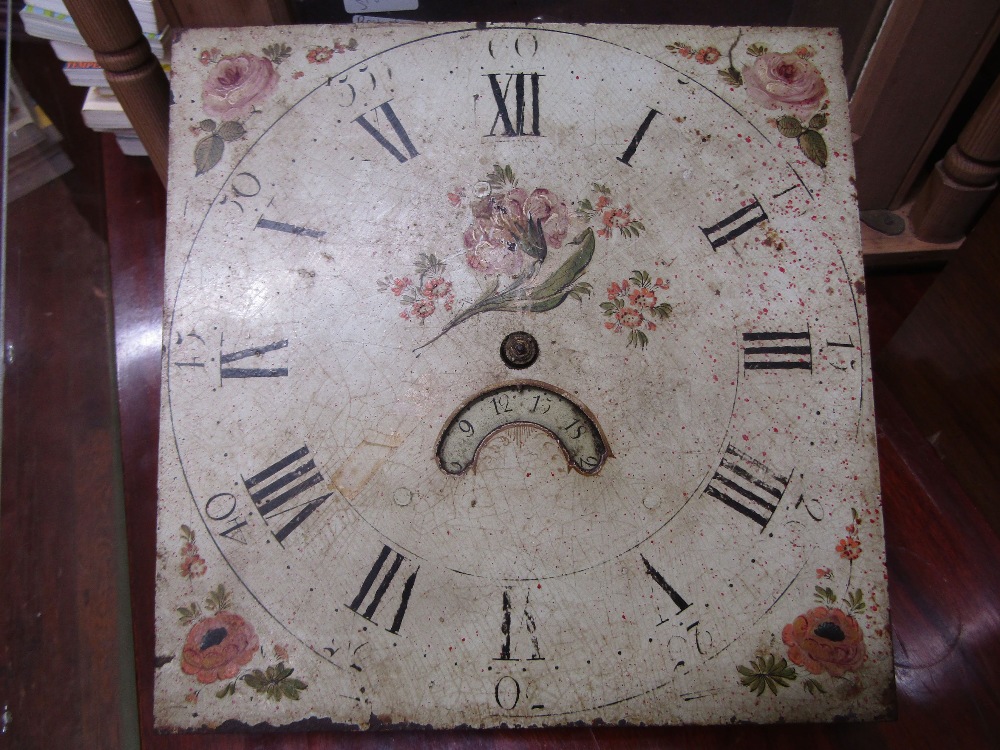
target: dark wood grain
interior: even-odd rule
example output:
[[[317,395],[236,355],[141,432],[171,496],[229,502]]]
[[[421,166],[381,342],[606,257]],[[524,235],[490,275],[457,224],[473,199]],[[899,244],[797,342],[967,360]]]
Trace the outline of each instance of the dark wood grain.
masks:
[[[938,454],[978,504],[996,531],[1000,532],[1000,450],[1000,317],[1000,200],[995,200],[966,242],[889,343],[879,365],[888,383],[926,438],[933,441]]]
[[[124,539],[117,531],[117,442],[114,427],[106,244],[74,205],[67,183],[59,179],[10,204],[8,235],[2,491],[0,518],[0,704],[10,712],[10,725],[0,747],[118,747],[121,740],[122,686],[132,682],[132,666],[122,656],[123,634],[119,621],[119,607],[127,602],[128,588],[118,586],[119,562],[123,567]]]

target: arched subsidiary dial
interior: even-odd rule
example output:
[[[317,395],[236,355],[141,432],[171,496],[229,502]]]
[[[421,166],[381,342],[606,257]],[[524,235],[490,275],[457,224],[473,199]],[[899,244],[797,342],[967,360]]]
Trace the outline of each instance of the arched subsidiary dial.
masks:
[[[554,725],[583,721],[646,723],[877,717],[890,674],[861,273],[850,185],[849,132],[835,39],[823,33],[631,27],[332,27],[188,32],[175,46],[160,480],[157,721],[164,728],[216,726],[230,720],[282,724],[319,716],[337,725]]]
[[[482,445],[499,431],[514,425],[528,425],[542,430],[555,439],[567,457],[570,467],[585,475],[595,474],[607,458],[609,452],[598,425],[586,411],[567,397],[544,385],[529,383],[514,383],[483,393],[461,408],[445,427],[438,446],[437,455],[441,468],[449,474],[462,474],[471,468]]]

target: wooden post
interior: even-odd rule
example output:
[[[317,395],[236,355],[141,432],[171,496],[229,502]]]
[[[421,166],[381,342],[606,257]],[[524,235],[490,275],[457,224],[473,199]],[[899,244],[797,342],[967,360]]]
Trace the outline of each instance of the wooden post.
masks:
[[[103,0],[99,3],[85,0],[66,0],[66,6],[87,45],[93,49],[97,63],[103,67],[110,85],[148,153],[161,180],[166,184],[167,166],[169,103],[170,92],[167,78],[159,62],[153,55],[149,45],[127,0]]]
[[[1000,174],[1000,78],[998,78],[960,135],[956,144],[952,145],[942,160],[936,164],[915,202],[911,214],[915,235],[922,240],[932,242],[950,242],[960,239],[970,228],[973,220],[997,187],[997,179]]]

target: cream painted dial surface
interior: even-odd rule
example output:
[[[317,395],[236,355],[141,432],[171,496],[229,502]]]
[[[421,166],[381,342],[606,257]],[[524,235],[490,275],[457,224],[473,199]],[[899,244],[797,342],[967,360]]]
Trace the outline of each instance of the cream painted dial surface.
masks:
[[[807,720],[880,717],[892,672],[861,269],[839,41],[826,32],[657,27],[403,25],[389,28],[309,27],[189,31],[175,43],[160,472],[157,649],[168,658],[156,677],[156,721],[167,728],[216,727],[228,720],[279,725],[314,717],[347,726],[470,726]]]

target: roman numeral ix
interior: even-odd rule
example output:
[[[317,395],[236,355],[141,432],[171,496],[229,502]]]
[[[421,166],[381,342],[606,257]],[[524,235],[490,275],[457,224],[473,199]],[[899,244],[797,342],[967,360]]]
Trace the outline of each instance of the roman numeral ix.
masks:
[[[251,499],[275,538],[283,546],[284,541],[333,494],[328,493],[303,502],[290,504],[308,490],[324,480],[317,468],[309,455],[308,447],[303,446],[249,478],[243,480]],[[274,523],[281,524],[277,531],[273,530]],[[290,518],[285,514],[294,513]]]
[[[258,347],[254,347],[226,354],[220,351],[220,378],[225,379],[237,378],[282,377],[289,375],[287,367],[267,368],[250,368],[225,366],[252,357],[261,357],[266,353],[286,348],[289,343],[287,339]],[[220,339],[220,350],[222,344]]]

